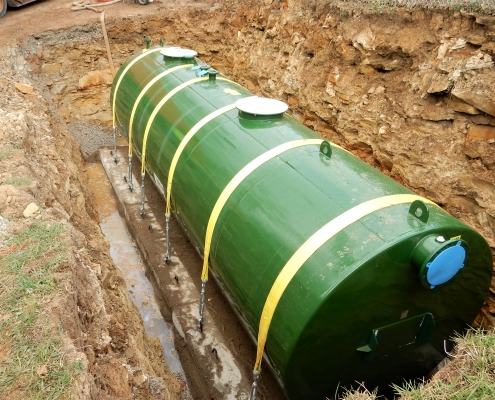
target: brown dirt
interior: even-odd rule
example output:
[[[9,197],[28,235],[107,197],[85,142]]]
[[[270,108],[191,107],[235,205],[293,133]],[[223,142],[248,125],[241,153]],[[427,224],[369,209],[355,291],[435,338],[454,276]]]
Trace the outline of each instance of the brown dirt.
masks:
[[[100,14],[90,10],[75,11],[71,11],[72,1],[68,0],[40,0],[20,8],[9,8],[6,14],[1,20],[1,24],[2,34],[0,38],[0,48],[10,44],[22,44],[29,38],[37,35],[43,32],[52,32],[61,29],[100,23]],[[124,6],[121,2],[116,4],[99,8],[105,10],[105,19],[110,20],[114,18],[120,20],[124,18],[135,17],[139,17],[161,13],[167,4],[161,1],[156,2],[143,6],[137,4],[131,4]]]

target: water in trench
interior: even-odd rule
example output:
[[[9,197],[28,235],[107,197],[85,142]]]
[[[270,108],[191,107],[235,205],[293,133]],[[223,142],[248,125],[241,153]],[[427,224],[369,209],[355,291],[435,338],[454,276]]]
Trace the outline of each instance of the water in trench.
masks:
[[[174,345],[172,325],[164,321],[154,295],[154,289],[145,274],[146,267],[138,250],[126,226],[125,221],[119,214],[111,185],[101,164],[89,164],[85,165],[88,178],[88,188],[92,192],[98,212],[100,226],[110,245],[110,254],[114,262],[121,272],[125,280],[129,296],[138,309],[143,320],[146,333],[151,337],[156,337],[160,340],[165,360],[173,374],[178,378],[182,388],[187,387],[185,374]]]

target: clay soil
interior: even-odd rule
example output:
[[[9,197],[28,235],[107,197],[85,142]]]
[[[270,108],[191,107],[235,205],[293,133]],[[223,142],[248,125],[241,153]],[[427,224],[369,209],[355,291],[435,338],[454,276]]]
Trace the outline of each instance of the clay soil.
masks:
[[[495,21],[492,17],[450,12],[397,9],[390,13],[332,7],[316,1],[309,9],[298,2],[274,2],[233,4],[226,2],[155,2],[147,6],[118,4],[104,7],[112,52],[116,67],[143,45],[142,36],[197,50],[201,58],[258,94],[287,101],[293,116],[334,142],[340,144],[411,189],[431,199],[484,235],[493,250],[495,246],[495,99],[495,70],[492,59],[495,51]],[[33,201],[41,207],[39,220],[50,224],[57,220],[67,226],[71,257],[65,271],[69,276],[58,292],[56,306],[47,310],[59,318],[67,340],[83,362],[84,370],[70,386],[73,398],[181,398],[180,386],[163,361],[159,344],[145,336],[138,312],[128,298],[125,285],[109,254],[108,245],[101,233],[92,201],[85,188],[84,162],[95,162],[94,146],[111,142],[108,62],[99,23],[100,15],[89,10],[73,12],[66,0],[44,0],[7,13],[0,21],[0,150],[10,155],[0,159],[0,214],[9,221],[7,235],[34,222],[22,214],[27,205]],[[490,296],[477,320],[488,327],[494,326],[495,302]],[[179,247],[192,266],[200,263],[184,237]],[[248,363],[253,359],[248,338],[237,352]],[[13,186],[11,177],[29,177],[29,183]],[[193,398],[205,398],[201,384],[197,382]],[[32,92],[22,93],[14,84],[23,83],[33,88]],[[240,326],[229,327],[235,337],[244,335]],[[154,191],[149,201],[163,207]],[[212,290],[213,302],[221,295],[217,288]],[[229,306],[218,310],[228,318]]]

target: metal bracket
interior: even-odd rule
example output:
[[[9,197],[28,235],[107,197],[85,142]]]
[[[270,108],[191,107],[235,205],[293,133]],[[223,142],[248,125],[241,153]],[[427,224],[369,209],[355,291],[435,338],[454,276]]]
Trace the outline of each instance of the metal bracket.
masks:
[[[404,319],[389,325],[371,331],[367,344],[356,349],[358,352],[363,353],[363,360],[371,363],[376,355],[386,355],[401,347],[414,344],[422,344],[427,343],[435,327],[435,321],[432,313],[426,313],[413,317]]]
[[[329,158],[332,156],[332,147],[329,141],[323,141],[320,146],[320,151],[321,153]]]
[[[146,49],[150,49],[150,44],[151,46],[152,39],[148,38],[145,36],[144,35],[143,39],[146,44]]]
[[[419,200],[416,200],[411,203],[411,205],[409,209],[409,214],[410,214],[419,220],[424,223],[427,223],[429,217],[429,213],[428,209],[426,205],[423,201]]]

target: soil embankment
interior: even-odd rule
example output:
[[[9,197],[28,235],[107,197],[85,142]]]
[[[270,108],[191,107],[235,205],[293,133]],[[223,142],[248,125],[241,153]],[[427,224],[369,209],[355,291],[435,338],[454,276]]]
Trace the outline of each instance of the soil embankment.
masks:
[[[0,63],[2,95],[0,99],[0,145],[2,152],[0,175],[0,206],[2,217],[2,244],[18,233],[38,223],[48,231],[55,225],[63,227],[63,234],[56,240],[65,243],[66,257],[45,279],[50,280],[53,289],[48,297],[37,298],[39,316],[49,316],[54,335],[62,334],[64,362],[80,364],[80,371],[74,374],[70,391],[75,398],[137,398],[146,399],[155,394],[161,398],[180,398],[180,387],[164,362],[159,341],[150,339],[146,336],[137,310],[128,297],[124,281],[109,256],[108,243],[100,231],[92,201],[85,189],[84,165],[78,146],[71,137],[52,104],[46,101],[42,88],[32,81],[32,73],[23,57],[15,50],[3,49]],[[15,382],[15,387],[2,394],[2,398],[11,399],[22,398],[26,376]],[[31,93],[21,93],[14,84],[28,82],[35,86]],[[18,315],[2,311],[2,323],[15,324]],[[32,202],[38,208],[30,215],[25,209]],[[7,350],[7,356],[1,359],[5,367],[9,361],[8,355],[12,352]],[[9,337],[2,337],[3,344],[9,347]],[[19,252],[28,245],[21,242]],[[16,247],[10,247],[12,254],[18,251]]]

